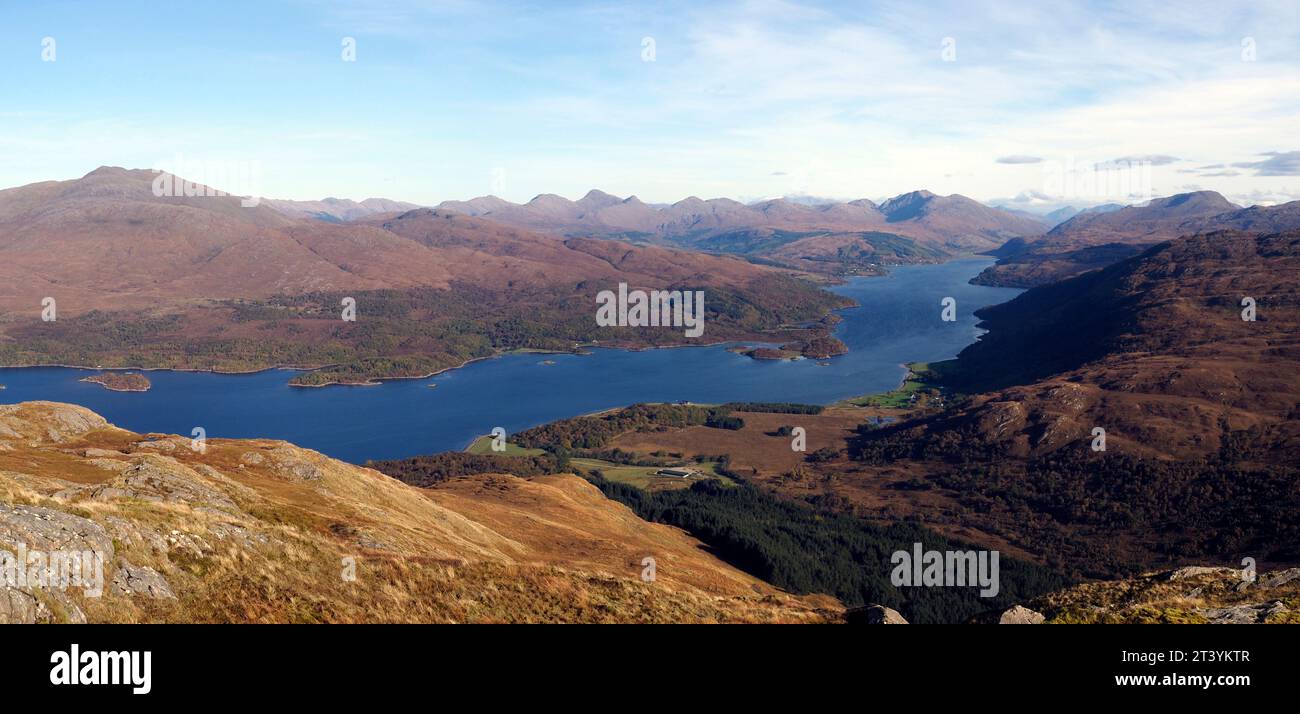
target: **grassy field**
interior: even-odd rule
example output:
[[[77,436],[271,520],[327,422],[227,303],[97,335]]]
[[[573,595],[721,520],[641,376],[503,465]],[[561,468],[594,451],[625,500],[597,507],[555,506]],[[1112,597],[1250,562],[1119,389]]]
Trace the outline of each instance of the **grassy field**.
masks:
[[[597,459],[575,458],[570,461],[573,467],[586,470],[599,470],[607,480],[629,485],[649,491],[667,490],[687,487],[699,481],[711,479],[717,479],[728,485],[734,485],[733,481],[715,472],[713,462],[692,463],[685,467],[699,471],[698,475],[686,478],[656,476],[655,472],[665,467],[650,467],[628,466]]]
[[[909,371],[902,385],[897,389],[887,392],[851,398],[838,403],[837,406],[878,407],[905,409],[916,406],[923,406],[925,402],[938,394],[938,387],[931,382],[930,364],[918,362],[906,364]]]
[[[538,456],[546,453],[543,449],[531,448],[524,448],[512,443],[506,442],[504,451],[500,452],[493,451],[491,447],[493,436],[485,435],[475,439],[465,450],[468,453],[484,455],[527,456]]]

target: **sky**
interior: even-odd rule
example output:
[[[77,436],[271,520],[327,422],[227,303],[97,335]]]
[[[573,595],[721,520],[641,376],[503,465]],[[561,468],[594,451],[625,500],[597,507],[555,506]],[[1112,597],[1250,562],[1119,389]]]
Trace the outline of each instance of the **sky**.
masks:
[[[428,205],[487,194],[521,202],[543,192],[578,198],[593,188],[654,202],[726,196],[747,201],[784,195],[876,199],[920,188],[1039,211],[1211,188],[1244,205],[1300,199],[1300,2],[1236,2],[800,2],[776,0],[605,3],[376,0],[226,0],[216,3],[0,1],[0,188],[81,176],[101,165],[243,173],[263,197],[296,199],[385,197]]]

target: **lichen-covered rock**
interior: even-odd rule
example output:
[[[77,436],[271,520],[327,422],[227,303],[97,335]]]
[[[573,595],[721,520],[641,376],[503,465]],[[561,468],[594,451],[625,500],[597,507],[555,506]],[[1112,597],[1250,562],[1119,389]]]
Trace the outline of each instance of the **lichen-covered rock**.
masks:
[[[67,588],[72,587],[84,591],[101,589],[104,584],[83,577],[102,575],[102,565],[114,557],[114,544],[103,526],[82,517],[47,508],[22,505],[0,504],[0,549],[12,567],[30,567],[19,555],[40,552],[43,558],[50,559],[56,553],[67,555],[89,553],[93,564],[96,560],[101,566],[97,573],[93,566],[78,569],[74,577],[84,579],[61,583],[0,583],[0,623],[85,622],[86,616]],[[63,570],[64,575],[74,575],[70,570]]]
[[[112,589],[115,594],[131,596],[142,596],[157,599],[161,598],[170,599],[177,599],[166,579],[154,570],[146,566],[135,566],[125,559],[119,559],[116,571],[112,581]]]
[[[224,492],[207,484],[204,478],[188,467],[172,458],[150,454],[136,457],[135,461],[112,481],[91,490],[90,499],[105,501],[123,498],[134,498],[148,501],[179,502],[193,506],[208,505],[223,509],[237,510],[236,505]]]
[[[88,621],[83,610],[63,591],[46,589],[16,588],[0,584],[0,624],[38,624],[63,622],[73,624],[84,624]]]
[[[91,551],[103,554],[107,561],[115,554],[112,539],[100,524],[82,517],[42,507],[4,504],[0,502],[0,548],[14,552],[20,544],[30,551]]]

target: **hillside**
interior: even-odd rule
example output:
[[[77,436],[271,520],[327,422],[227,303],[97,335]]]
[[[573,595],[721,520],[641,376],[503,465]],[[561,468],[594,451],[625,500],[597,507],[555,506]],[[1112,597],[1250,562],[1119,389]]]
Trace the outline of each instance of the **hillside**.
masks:
[[[1223,561],[1248,556],[1284,564],[1300,561],[1295,463],[1300,462],[1300,287],[1300,231],[1261,237],[1232,231],[1179,239],[1105,269],[1026,292],[1013,301],[979,313],[990,332],[942,369],[947,386],[973,394],[944,412],[881,428],[862,428],[850,445],[850,461],[838,468],[841,479],[872,479],[887,473],[909,473],[924,493],[944,494],[950,511],[930,516],[957,521],[1041,553],[1080,573],[1106,576],[1201,558]],[[1256,322],[1242,321],[1240,300],[1249,295],[1260,305]],[[1105,430],[1105,450],[1094,450],[1097,427]]]
[[[646,523],[573,475],[524,479],[500,475],[458,480],[434,489],[415,489],[368,469],[351,466],[281,441],[213,439],[200,454],[185,437],[136,434],[116,428],[88,410],[70,405],[39,402],[0,406],[0,546],[6,550],[91,550],[104,555],[104,597],[85,597],[79,588],[0,588],[0,622],[814,622],[839,619],[842,609],[828,597],[791,597],[715,559],[699,543],[675,528]],[[643,582],[644,557],[655,558],[655,579]]]
[[[1124,207],[1116,210],[1093,210],[1081,212],[1035,240],[1014,242],[993,253],[999,257],[998,264],[987,269],[972,281],[978,284],[1024,287],[1041,285],[1109,265],[1137,254],[1157,243],[1182,236],[1219,230],[1239,230],[1259,234],[1275,233],[1300,227],[1300,202],[1271,206],[1238,207],[1213,191],[1201,191],[1156,199],[1144,205]]]
[[[1095,424],[1115,424],[1119,449],[1127,439],[1173,457],[1217,451],[1223,431],[1273,425],[1284,427],[1300,401],[1300,290],[1294,278],[1300,274],[1300,231],[1263,236],[1232,232],[1213,233],[1165,243],[1111,267],[1026,292],[1012,301],[977,312],[989,333],[963,351],[948,377],[949,384],[968,393],[1021,384],[1003,403],[1053,402],[1063,419],[1031,441],[1080,439]],[[1256,300],[1256,321],[1243,321],[1241,300],[1247,296]],[[1036,427],[1026,424],[1014,432],[1023,435]],[[1075,396],[1063,402],[1062,390]]]
[[[361,382],[384,377],[420,376],[516,348],[567,350],[590,341],[639,347],[687,343],[680,329],[599,328],[594,319],[597,292],[626,283],[633,289],[704,289],[708,340],[746,339],[788,342],[818,338],[827,328],[791,328],[787,325],[814,323],[847,302],[785,272],[733,258],[607,241],[564,239],[428,208],[378,214],[347,223],[291,218],[265,205],[244,208],[236,196],[154,196],[155,173],[105,167],[74,181],[45,183],[0,192],[0,365],[59,364],[129,368],[172,368],[241,371],[280,366],[329,367],[329,371],[300,379],[302,383]],[[343,322],[341,304],[346,297],[356,301],[357,322]],[[45,322],[42,307],[47,297],[57,301],[57,320]]]

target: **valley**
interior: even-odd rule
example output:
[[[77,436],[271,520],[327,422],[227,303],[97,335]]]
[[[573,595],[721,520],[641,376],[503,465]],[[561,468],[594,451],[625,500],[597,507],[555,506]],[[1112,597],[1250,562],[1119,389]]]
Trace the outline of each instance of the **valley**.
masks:
[[[1294,343],[1300,332],[1300,298],[1291,276],[1300,268],[1300,233],[1257,235],[1228,231],[1176,240],[1100,271],[1027,292],[1009,302],[978,311],[989,331],[954,360],[916,369],[915,381],[885,398],[852,400],[836,407],[786,405],[648,406],[563,421],[513,435],[514,443],[562,457],[551,468],[574,469],[647,516],[683,526],[708,543],[722,537],[710,520],[683,520],[682,508],[720,509],[733,498],[774,499],[783,507],[848,515],[868,523],[908,523],[1045,567],[1069,580],[1125,578],[1195,562],[1234,564],[1248,557],[1266,567],[1289,567],[1299,562],[1300,473],[1296,473],[1300,364]],[[663,490],[646,483],[612,483],[591,459],[612,463],[670,465],[708,461],[733,484],[709,478],[686,489]],[[731,562],[753,573],[775,577],[772,563],[743,556],[772,534],[761,531],[731,544]],[[1269,306],[1267,319],[1243,320],[1239,292]],[[791,449],[791,430],[797,426],[808,432],[804,453]],[[1178,617],[1156,611],[1140,617]]]
[[[265,529],[264,521],[295,523],[294,549],[315,554],[296,591],[334,592],[308,575],[322,553],[353,537],[367,551],[399,552],[385,561],[385,578],[410,577],[432,546],[422,541],[410,553],[371,533],[375,520],[316,522],[322,497],[356,505],[356,494],[297,493],[311,513],[256,479],[315,478],[322,468],[365,482],[379,474],[530,551],[525,559],[479,543],[458,563],[461,586],[491,591],[502,577],[533,579],[540,589],[497,609],[458,609],[440,600],[411,615],[385,610],[380,619],[602,621],[598,612],[612,607],[622,620],[844,621],[859,607],[896,608],[908,622],[968,622],[1030,602],[1055,622],[1091,617],[1075,604],[1089,581],[1136,582],[1188,562],[1238,562],[1244,556],[1279,569],[1299,563],[1293,207],[1236,208],[1213,195],[1176,196],[1139,207],[1084,212],[1041,234],[961,197],[914,192],[877,204],[744,204],[696,200],[644,208],[597,192],[575,202],[541,196],[528,204],[478,200],[433,208],[370,201],[293,203],[236,209],[220,197],[160,199],[142,192],[148,173],[103,168],[82,179],[0,192],[0,251],[16,277],[0,297],[0,369],[18,435],[34,428],[23,421],[93,424],[88,437],[9,445],[0,469],[31,504],[45,503],[93,520],[118,491],[181,488],[185,504],[213,483],[182,483],[193,473],[276,501],[256,504],[239,527]],[[698,550],[717,561],[687,566],[691,574],[722,567],[731,583],[691,576],[680,591],[686,610],[662,611],[634,587],[638,560],[630,549],[609,552],[591,525],[612,519],[634,529],[665,527],[685,539],[667,550]],[[986,548],[1002,554],[1002,582],[995,598],[974,591],[900,587],[888,580],[890,552]],[[19,604],[15,617],[151,621],[234,618],[232,602],[143,606],[130,598],[101,611],[82,601]],[[164,434],[212,434],[217,445],[274,437],[366,466],[366,469],[309,456],[272,474],[256,471],[263,461],[217,447],[214,460],[190,464],[189,439]],[[1165,588],[1154,588],[1148,605],[1105,617],[1105,622],[1253,617],[1257,603],[1219,596],[1188,614]],[[117,566],[126,578],[200,592],[212,583],[191,577],[179,557],[139,554]],[[356,600],[332,598],[312,614],[249,591],[256,621],[354,621]],[[190,232],[144,274],[130,263],[147,225]],[[700,298],[681,319],[654,319],[664,294]],[[576,578],[577,610],[546,603],[557,578]],[[50,401],[70,401],[98,410],[145,436],[130,436],[87,411],[74,416]],[[632,569],[614,590],[590,590],[619,561]],[[20,306],[43,304],[42,292],[56,292],[57,321]],[[90,248],[111,271],[90,273],[74,254]],[[443,592],[449,585],[428,572],[414,575],[417,586]],[[499,426],[509,436],[502,454],[481,438]],[[278,278],[258,272],[265,264],[289,265]],[[63,472],[48,484],[24,470]],[[51,264],[47,242],[69,253]],[[1286,620],[1284,610],[1259,610],[1259,617]]]

